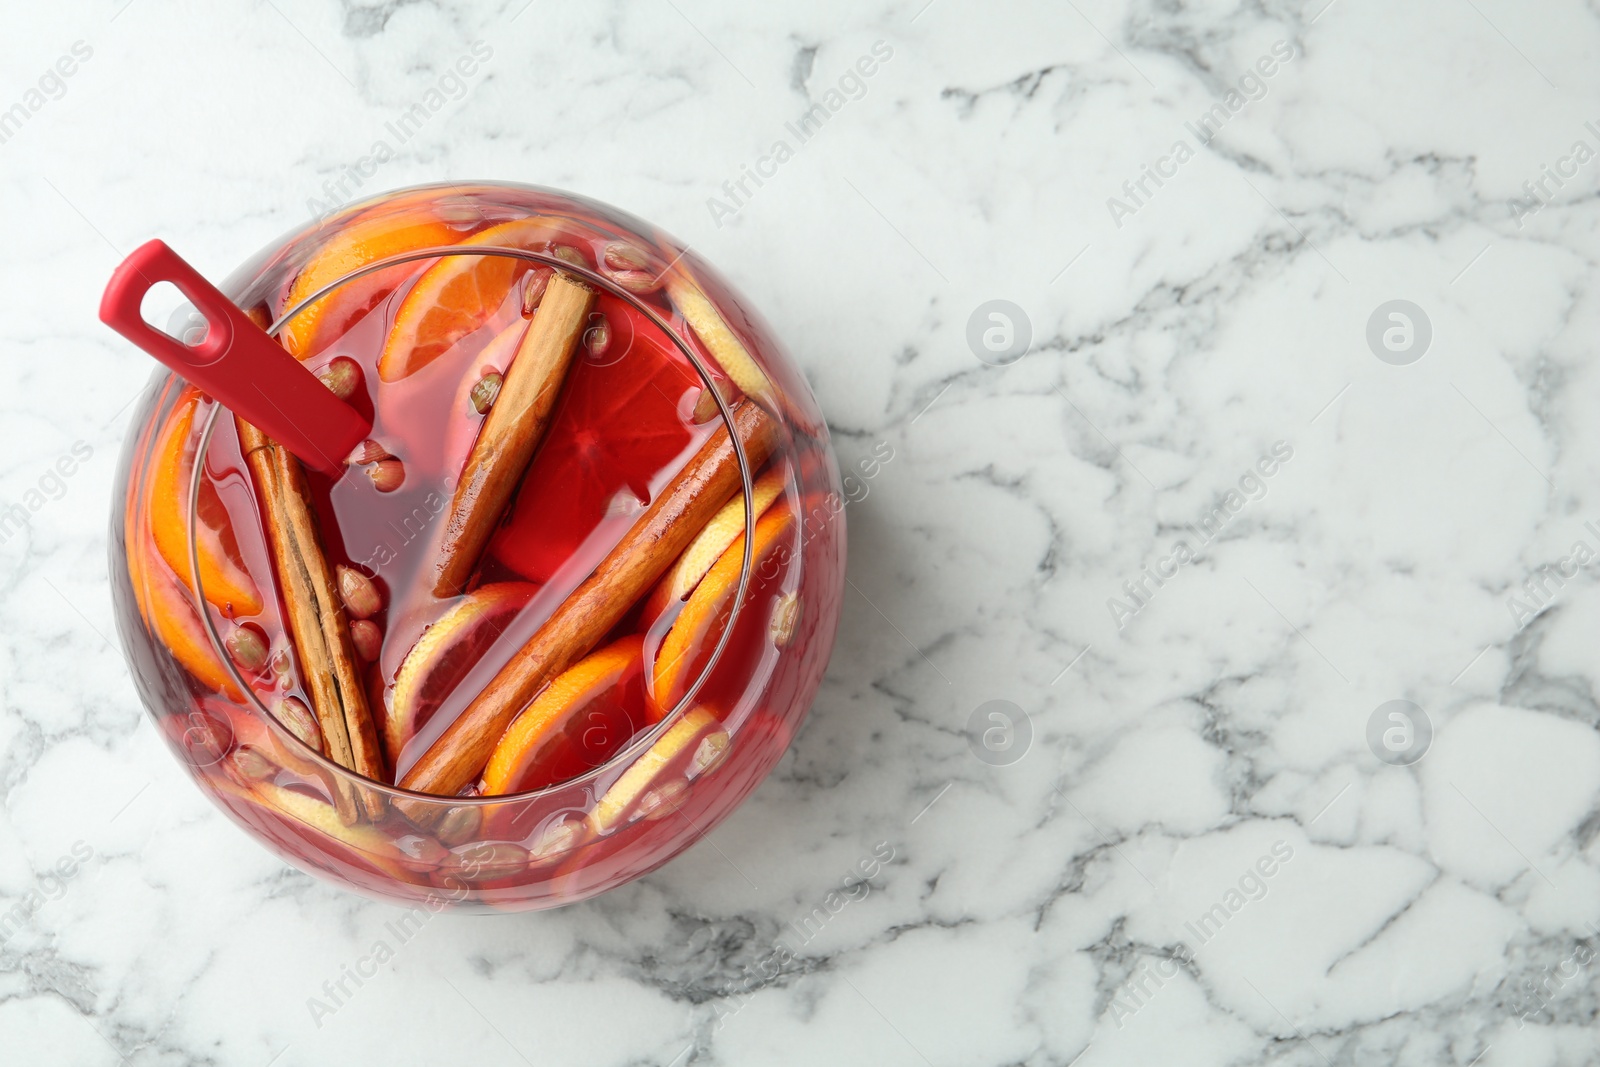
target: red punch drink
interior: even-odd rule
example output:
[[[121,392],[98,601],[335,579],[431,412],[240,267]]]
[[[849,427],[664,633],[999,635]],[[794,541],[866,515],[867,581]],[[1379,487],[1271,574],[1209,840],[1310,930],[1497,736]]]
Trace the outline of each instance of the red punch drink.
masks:
[[[348,456],[324,463],[291,450],[295,412],[233,409],[166,370],[152,380],[123,453],[112,562],[120,631],[146,706],[202,789],[247,829],[297,866],[373,895],[408,901],[532,910],[582,899],[652,870],[697,840],[740,802],[778,761],[816,693],[837,626],[843,579],[842,497],[825,427],[808,389],[763,324],[712,270],[658,230],[598,203],[522,185],[448,185],[398,192],[347,210],[258,257],[222,286],[229,299],[372,427]]]

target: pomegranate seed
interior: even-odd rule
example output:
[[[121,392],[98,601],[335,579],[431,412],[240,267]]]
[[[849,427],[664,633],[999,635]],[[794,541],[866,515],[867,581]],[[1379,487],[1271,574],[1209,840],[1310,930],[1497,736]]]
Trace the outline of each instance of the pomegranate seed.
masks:
[[[375,662],[381,653],[382,641],[382,632],[376,624],[366,619],[358,619],[350,624],[350,634],[358,655],[366,662]]]
[[[531,858],[536,862],[545,862],[565,853],[577,844],[580,839],[585,824],[582,820],[566,819],[548,826],[530,850]]]
[[[677,809],[688,790],[688,781],[678,777],[650,790],[641,798],[636,813],[636,817],[652,820],[659,819]]]
[[[440,841],[452,846],[466,842],[476,835],[481,824],[481,814],[478,808],[464,806],[451,809],[437,825],[436,833]]]
[[[497,841],[477,844],[456,853],[463,878],[474,881],[488,881],[517,874],[528,867],[532,857],[528,850],[510,842]]]
[[[316,719],[304,701],[296,697],[286,697],[274,706],[274,715],[288,731],[308,746],[319,753],[324,753],[322,733]]]
[[[254,623],[244,623],[235,628],[226,639],[226,645],[231,657],[241,669],[253,673],[259,672],[268,664],[270,648],[268,640],[263,630]]]
[[[561,245],[553,248],[550,254],[575,266],[587,269],[590,265],[588,258],[583,252],[574,246],[566,245]]]
[[[528,276],[524,291],[522,312],[525,318],[531,316],[540,304],[554,273],[551,267],[541,266],[533,269]]]
[[[380,444],[374,440],[368,439],[357,446],[350,454],[346,461],[347,465],[363,465],[387,458],[392,458],[390,453]]]
[[[245,779],[259,781],[275,776],[279,768],[253,746],[243,745],[230,754],[229,758],[237,772]]]
[[[726,732],[720,730],[708,735],[701,741],[692,757],[687,777],[693,778],[703,774],[709,774],[721,764],[726,756],[731,744],[731,739]]]
[[[648,266],[650,261],[648,253],[634,245],[621,242],[612,242],[607,245],[604,251],[604,263],[613,270],[639,270]]]
[[[405,477],[404,464],[399,460],[391,457],[380,460],[368,469],[368,474],[373,484],[379,492],[387,493],[397,490],[404,483]]]
[[[798,593],[792,591],[783,595],[775,605],[769,628],[769,634],[775,646],[780,649],[786,647],[793,637],[798,621],[800,609],[800,599]]]
[[[648,271],[642,270],[621,270],[605,272],[608,278],[623,289],[638,295],[644,295],[658,291],[661,287],[662,283],[660,278]]]
[[[318,373],[319,379],[337,396],[344,401],[350,399],[362,385],[364,375],[361,367],[356,361],[348,357],[341,356],[336,358]]]
[[[503,377],[500,373],[491,371],[480,378],[471,391],[471,402],[475,411],[481,415],[487,414],[497,398],[503,384]]]
[[[341,598],[349,614],[358,619],[365,619],[377,613],[383,606],[381,595],[373,580],[355,568],[340,565],[335,569]]]
[[[605,355],[611,344],[611,330],[604,316],[598,316],[598,322],[588,328],[583,335],[583,343],[590,356],[597,359]]]

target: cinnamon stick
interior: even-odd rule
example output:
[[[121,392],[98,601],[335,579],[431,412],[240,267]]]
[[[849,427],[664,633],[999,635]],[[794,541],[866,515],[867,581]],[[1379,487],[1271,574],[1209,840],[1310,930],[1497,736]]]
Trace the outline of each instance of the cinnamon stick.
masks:
[[[252,470],[265,513],[269,540],[284,592],[290,631],[329,758],[341,766],[379,782],[386,780],[386,770],[341,599],[325,555],[301,462],[245,420],[236,417],[241,447]],[[335,789],[335,805],[345,819],[353,816],[353,799],[348,789]],[[374,794],[368,796],[368,809],[382,801]]]
[[[550,680],[592,649],[646,589],[651,587],[741,483],[738,463],[727,428],[723,426],[702,447],[584,582],[562,603],[529,642],[505,666],[405,775],[399,784],[410,790],[452,796],[477,779],[507,726]],[[752,469],[764,462],[776,444],[777,424],[755,404],[746,400],[735,409],[733,423]]]
[[[586,325],[597,294],[586,283],[559,272],[550,281],[532,323],[527,328],[465,466],[443,524],[433,594],[441,599],[462,593],[506,507],[531,462],[550,420],[550,415]]]

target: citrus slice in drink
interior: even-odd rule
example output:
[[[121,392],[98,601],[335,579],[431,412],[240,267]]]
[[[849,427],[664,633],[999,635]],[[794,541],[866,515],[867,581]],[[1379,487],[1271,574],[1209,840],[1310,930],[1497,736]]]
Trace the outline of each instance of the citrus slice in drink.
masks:
[[[676,810],[692,779],[713,771],[721,764],[730,746],[730,738],[716,717],[707,708],[692,709],[676,722],[643,754],[633,763],[601,797],[587,818],[591,832],[601,837],[630,822],[643,818],[658,818]]]
[[[393,697],[383,723],[384,742],[393,761],[409,741],[508,626],[513,618],[530,600],[537,587],[520,581],[484,585],[460,599],[436,622],[427,627],[402,662],[396,676]]]
[[[617,524],[619,536],[682,462],[698,438],[686,416],[689,392],[698,390],[701,380],[664,331],[620,299],[602,294],[595,311],[606,322],[606,346],[595,356],[580,350],[542,447],[532,464],[508,522],[491,544],[491,552],[511,569],[534,581],[547,582],[566,562],[580,556],[583,544],[607,521]]]
[[[161,557],[192,591],[195,587],[190,561],[188,534],[189,505],[198,443],[193,428],[201,394],[188,388],[180,396],[159,437],[147,494],[148,522]],[[260,614],[263,604],[257,585],[246,571],[226,509],[211,478],[201,474],[195,544],[201,580],[206,600],[231,617]]]
[[[483,776],[482,792],[488,796],[540,789],[568,778],[604,761],[646,723],[646,706],[643,684],[643,638],[633,634],[587,656],[552,681],[512,723],[490,757]]]
[[[707,523],[658,584],[647,600],[643,612],[643,622],[647,626],[672,606],[688,596],[722,555],[745,531],[745,502],[742,492],[737,494]],[[756,480],[753,486],[752,509],[758,521],[781,494],[785,483],[785,472],[773,467]]]
[[[653,664],[652,695],[655,703],[663,710],[673,707],[707,662],[727,624],[743,564],[744,538],[742,530],[699,582],[660,645]],[[767,585],[786,549],[793,524],[793,513],[786,505],[766,513],[756,525],[752,554],[752,569],[746,596],[746,609],[753,607],[754,592]],[[741,611],[740,624],[746,621]]]
[[[387,212],[362,216],[337,231],[302,268],[291,285],[281,312],[294,308],[326,286],[363,267],[389,257],[426,248],[455,244],[462,232],[426,210],[419,210],[399,218]],[[345,331],[420,267],[411,262],[379,270],[338,286],[296,314],[283,328],[280,338],[287,349],[302,361]]]
[[[666,286],[673,305],[724,372],[747,394],[769,409],[773,409],[776,402],[776,393],[768,377],[698,284],[683,267],[669,273]]]
[[[215,650],[192,603],[176,580],[162,566],[153,540],[146,529],[131,521],[125,536],[127,563],[135,598],[142,615],[158,639],[187,671],[211,690],[224,693],[237,701],[244,697]]]
[[[307,839],[323,849],[336,847],[344,856],[370,866],[386,876],[408,882],[414,878],[410,868],[419,865],[378,828],[363,822],[345,823],[332,803],[320,796],[269,781],[257,781],[247,787],[220,775],[210,779],[227,810],[272,842],[300,857],[305,857],[304,850],[281,838],[287,833]],[[320,867],[328,861],[319,858],[315,861]]]
[[[528,250],[544,250],[562,237],[561,220],[538,217],[499,223],[458,242],[462,254],[443,256],[420,276],[402,301],[376,366],[382,382],[399,381],[433,362],[463,338],[488,324],[506,306],[515,284],[536,267],[534,261],[493,254],[465,254],[470,247],[494,246]]]

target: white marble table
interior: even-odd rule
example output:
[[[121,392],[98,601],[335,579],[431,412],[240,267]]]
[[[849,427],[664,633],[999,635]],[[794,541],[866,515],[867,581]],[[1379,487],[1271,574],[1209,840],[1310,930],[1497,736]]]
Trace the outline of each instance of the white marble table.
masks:
[[[1600,16],[1577,0],[1246,5],[924,0],[879,5],[639,0],[608,4],[289,0],[189,5],[134,1],[7,7],[0,76],[0,516],[24,510],[0,543],[0,1063],[168,1065],[421,1064],[1575,1064],[1595,1062],[1600,873],[1595,632],[1600,628],[1600,307],[1590,289],[1600,238]],[[778,772],[706,842],[636,885],[559,913],[434,919],[377,969],[364,964],[397,912],[286,869],[200,798],[145,721],[113,640],[104,543],[115,455],[148,362],[93,321],[99,290],[120,254],[159,234],[216,276],[329,202],[424,180],[503,177],[580,190],[659,222],[725,269],[785,336],[829,414],[842,464],[890,454],[848,510],[852,582],[837,655],[811,717]],[[834,911],[829,896],[874,851],[890,861]],[[481,41],[473,77],[449,73]]]

